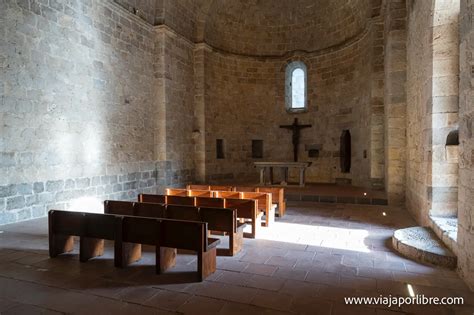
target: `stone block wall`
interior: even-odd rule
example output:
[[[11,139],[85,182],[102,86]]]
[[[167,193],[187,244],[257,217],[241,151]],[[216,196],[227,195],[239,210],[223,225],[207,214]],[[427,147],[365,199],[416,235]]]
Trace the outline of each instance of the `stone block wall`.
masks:
[[[25,1],[1,1],[0,6],[0,128],[2,136],[0,140],[0,224],[8,223],[45,215],[47,209],[68,207],[80,198],[92,198],[99,201],[108,198],[136,198],[137,192],[157,190],[157,182],[165,185],[166,163],[159,162],[153,141],[154,108],[153,90],[156,82],[153,71],[154,56],[153,29],[137,17],[109,1]]]
[[[296,116],[302,124],[313,124],[313,127],[302,131],[299,152],[300,161],[313,161],[312,165],[307,172],[307,182],[335,182],[336,178],[350,178],[355,185],[370,186],[371,102],[372,46],[374,29],[369,28],[356,39],[336,49],[314,53],[293,53],[288,56],[268,58],[237,55],[210,48],[205,63],[206,88],[204,98],[206,111],[205,132],[206,180],[211,181],[235,180],[240,181],[258,181],[257,172],[253,167],[253,161],[272,160],[291,161],[293,157],[290,131],[278,127],[292,123]],[[288,114],[285,108],[285,73],[286,65],[293,60],[301,60],[306,64],[308,71],[308,111],[300,114]],[[339,147],[340,135],[344,129],[350,129],[352,136],[352,170],[350,174],[341,174],[339,163]],[[251,140],[263,140],[263,159],[251,159]],[[216,139],[224,139],[225,159],[216,159]],[[308,148],[319,148],[319,158],[308,158]]]
[[[408,48],[407,109],[408,122],[407,129],[407,207],[422,224],[429,224],[429,215],[448,216],[457,216],[458,157],[457,147],[446,146],[447,137],[450,132],[458,128],[458,63],[459,58],[458,37],[458,27],[459,5],[456,1],[424,1],[424,2],[409,2]]]
[[[458,232],[458,264],[461,274],[473,290],[474,288],[474,57],[473,53],[474,49],[474,2],[471,0],[462,0],[460,12],[460,70],[459,93],[459,116],[460,122],[459,185]]]

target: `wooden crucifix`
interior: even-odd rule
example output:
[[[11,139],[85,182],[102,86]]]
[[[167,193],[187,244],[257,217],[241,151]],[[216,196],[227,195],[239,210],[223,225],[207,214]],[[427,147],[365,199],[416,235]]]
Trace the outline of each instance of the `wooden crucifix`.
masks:
[[[292,125],[280,125],[280,128],[283,128],[288,129],[292,131],[292,141],[294,153],[294,162],[298,162],[298,150],[300,135],[300,130],[306,128],[312,127],[312,125],[299,125],[298,122],[298,118],[294,118],[294,121]]]

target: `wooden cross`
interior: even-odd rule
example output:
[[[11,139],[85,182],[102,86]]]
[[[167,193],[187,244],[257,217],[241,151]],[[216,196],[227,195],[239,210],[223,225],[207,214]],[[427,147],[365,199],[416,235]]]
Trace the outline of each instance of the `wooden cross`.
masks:
[[[312,127],[312,125],[299,125],[298,122],[298,118],[294,118],[294,121],[292,125],[280,125],[280,128],[283,128],[291,130],[293,134],[292,135],[292,141],[294,153],[294,162],[298,162],[298,148],[300,136],[300,130],[306,128]]]

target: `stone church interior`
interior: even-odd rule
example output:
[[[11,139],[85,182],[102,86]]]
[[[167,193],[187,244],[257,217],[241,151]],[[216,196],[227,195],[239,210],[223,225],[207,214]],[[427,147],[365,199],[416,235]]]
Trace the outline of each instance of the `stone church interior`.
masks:
[[[0,314],[474,314],[474,0],[0,0]]]

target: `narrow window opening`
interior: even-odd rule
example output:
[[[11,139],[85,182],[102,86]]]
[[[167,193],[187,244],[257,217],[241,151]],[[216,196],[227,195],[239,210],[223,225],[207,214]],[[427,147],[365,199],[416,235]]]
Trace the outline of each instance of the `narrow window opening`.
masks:
[[[252,140],[252,158],[260,159],[263,158],[263,140]]]
[[[303,62],[299,61],[294,61],[287,65],[286,71],[285,96],[285,102],[286,108],[288,112],[303,112],[307,110],[307,70],[306,66]]]
[[[219,159],[223,159],[225,158],[224,151],[224,140],[222,139],[216,139],[216,158]]]

